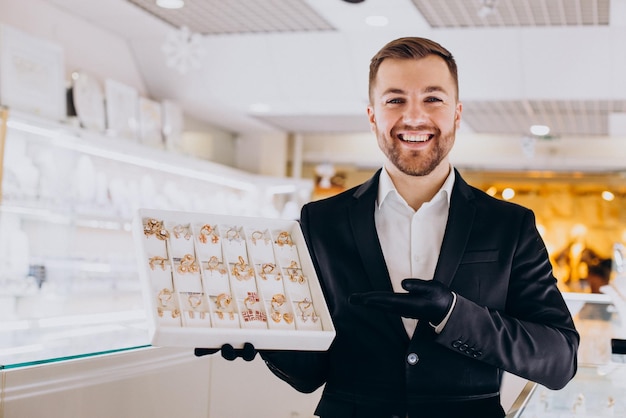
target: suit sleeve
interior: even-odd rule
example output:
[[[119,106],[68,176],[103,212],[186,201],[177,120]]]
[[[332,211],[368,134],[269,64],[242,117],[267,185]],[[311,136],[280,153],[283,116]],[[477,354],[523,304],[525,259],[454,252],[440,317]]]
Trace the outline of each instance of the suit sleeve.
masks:
[[[436,340],[451,349],[552,389],[559,389],[565,386],[576,372],[579,337],[568,309],[556,284],[546,248],[536,229],[533,212],[526,212],[512,261],[506,302],[504,310],[497,310],[482,306],[458,294],[457,302],[446,326]]]

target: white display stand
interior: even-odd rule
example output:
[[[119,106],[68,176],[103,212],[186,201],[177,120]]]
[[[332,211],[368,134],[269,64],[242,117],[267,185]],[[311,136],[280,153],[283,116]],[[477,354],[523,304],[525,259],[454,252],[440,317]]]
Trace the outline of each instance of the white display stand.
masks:
[[[335,336],[335,330],[299,225],[296,221],[172,211],[140,209],[135,219],[133,230],[137,245],[139,267],[150,325],[152,345],[182,347],[221,347],[224,343],[239,347],[248,342],[261,349],[327,350]]]

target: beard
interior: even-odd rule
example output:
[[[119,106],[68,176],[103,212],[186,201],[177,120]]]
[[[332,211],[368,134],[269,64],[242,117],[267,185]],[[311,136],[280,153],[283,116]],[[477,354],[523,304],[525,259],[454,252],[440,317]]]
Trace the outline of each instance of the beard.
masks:
[[[402,147],[392,130],[391,138],[376,128],[376,134],[379,146],[387,158],[398,170],[407,175],[412,176],[427,176],[437,168],[450,152],[454,143],[455,139],[456,128],[453,126],[451,130],[446,132],[437,131],[433,138],[429,139],[434,143],[428,149],[418,150],[407,150]]]

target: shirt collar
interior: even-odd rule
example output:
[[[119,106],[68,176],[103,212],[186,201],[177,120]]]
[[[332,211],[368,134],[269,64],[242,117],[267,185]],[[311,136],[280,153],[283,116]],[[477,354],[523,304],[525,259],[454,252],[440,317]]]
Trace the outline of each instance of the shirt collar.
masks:
[[[401,198],[394,185],[384,165],[379,176],[378,196],[377,200],[379,209],[387,197],[392,193]],[[433,198],[433,200],[439,195],[443,193],[447,201],[448,206],[450,203],[450,199],[455,179],[455,172],[454,167],[450,166],[450,171],[441,188]]]

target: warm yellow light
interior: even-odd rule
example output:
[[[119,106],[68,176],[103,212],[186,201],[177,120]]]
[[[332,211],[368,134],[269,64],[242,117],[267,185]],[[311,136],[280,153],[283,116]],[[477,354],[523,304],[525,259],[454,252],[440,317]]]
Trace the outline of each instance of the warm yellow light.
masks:
[[[491,196],[495,196],[497,192],[497,188],[494,186],[490,186],[486,191],[487,194]]]
[[[508,200],[512,199],[515,195],[515,191],[511,188],[505,188],[502,192],[502,198],[506,200]]]
[[[614,200],[615,197],[613,193],[609,191],[603,191],[601,195],[604,200],[606,201],[610,201]]]

